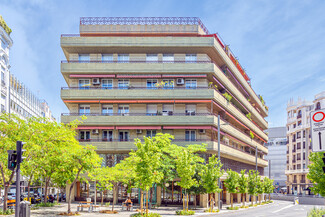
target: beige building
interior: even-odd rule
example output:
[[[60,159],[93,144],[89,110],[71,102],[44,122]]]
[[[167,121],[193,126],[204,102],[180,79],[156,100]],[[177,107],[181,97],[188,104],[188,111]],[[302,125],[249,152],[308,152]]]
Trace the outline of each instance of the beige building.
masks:
[[[268,151],[264,144],[269,138],[263,131],[269,126],[265,119],[268,112],[263,100],[252,89],[249,78],[232,53],[217,34],[210,34],[199,18],[80,18],[80,35],[61,35],[61,46],[66,58],[61,64],[61,72],[68,86],[61,89],[61,97],[70,112],[61,115],[61,122],[67,123],[84,115],[88,117],[78,129],[78,138],[80,142],[95,145],[98,152],[106,159],[105,165],[112,166],[128,155],[131,149],[135,149],[134,138],[143,138],[143,136],[153,136],[158,133],[169,133],[175,136],[174,143],[180,145],[206,143],[208,151],[207,157],[218,152],[217,133],[217,116],[221,115],[221,160],[225,169],[230,168],[236,171],[255,169],[255,150],[258,149],[257,160],[258,169],[262,175],[267,162],[263,157]],[[78,182],[75,192],[76,199],[84,198],[87,187]],[[224,191],[224,200],[229,197]]]
[[[287,186],[287,192],[290,194],[311,194],[309,188],[311,185],[310,181],[307,178],[309,161],[308,158],[310,154],[312,149],[311,145],[310,124],[310,112],[313,111],[325,108],[325,91],[324,91],[316,95],[312,103],[305,100],[298,99],[298,101],[290,100],[287,106],[287,168],[286,172],[287,180],[286,184]]]

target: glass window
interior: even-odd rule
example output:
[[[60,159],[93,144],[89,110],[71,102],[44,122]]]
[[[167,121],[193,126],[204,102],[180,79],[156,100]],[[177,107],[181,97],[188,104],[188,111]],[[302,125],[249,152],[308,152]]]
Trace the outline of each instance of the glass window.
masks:
[[[196,131],[194,130],[186,130],[185,133],[185,140],[188,141],[196,141]]]
[[[90,114],[90,105],[79,105],[79,114],[81,115],[85,115]]]
[[[110,79],[102,79],[101,81],[102,85],[102,89],[112,89],[113,87],[113,81]]]
[[[82,62],[89,62],[90,60],[90,58],[89,54],[79,54],[79,61]]]
[[[149,116],[153,116],[157,115],[157,105],[155,104],[147,104],[147,115]]]
[[[79,89],[89,89],[90,85],[90,80],[88,79],[80,79],[79,82]]]
[[[163,89],[173,89],[174,87],[174,80],[172,79],[164,79],[163,82],[164,84]]]
[[[102,135],[103,142],[104,141],[113,141],[113,131],[103,130]]]
[[[121,89],[128,89],[129,87],[129,80],[125,79],[122,79],[118,80],[118,88]]]
[[[129,141],[129,132],[127,131],[119,131],[119,141]]]
[[[163,58],[162,59],[164,63],[173,63],[174,61],[174,54],[163,54]]]
[[[123,116],[130,114],[129,113],[129,105],[119,105],[118,108],[118,113]]]
[[[189,63],[193,62],[196,62],[197,60],[197,55],[195,54],[186,54],[185,58],[185,62]]]
[[[188,79],[187,81],[186,79],[185,86],[186,84],[186,89],[195,89],[197,86],[197,80],[195,79]]]
[[[155,137],[156,135],[156,130],[147,130],[146,137]]]
[[[186,105],[186,115],[188,115],[192,116],[196,114],[196,105],[195,104],[193,105]]]
[[[102,54],[102,62],[113,62],[113,54]]]
[[[128,63],[129,61],[129,54],[118,54],[118,62],[124,62]]]
[[[113,115],[113,106],[111,105],[103,105],[102,108],[102,114],[105,115]]]
[[[158,55],[156,54],[147,54],[146,57],[146,61],[149,62],[158,62]]]
[[[2,49],[5,50],[7,46],[5,42],[6,41],[0,40]]]
[[[151,79],[147,80],[147,89],[157,89],[157,86],[156,86],[158,82],[157,79]]]
[[[90,131],[80,131],[80,140],[90,140]]]

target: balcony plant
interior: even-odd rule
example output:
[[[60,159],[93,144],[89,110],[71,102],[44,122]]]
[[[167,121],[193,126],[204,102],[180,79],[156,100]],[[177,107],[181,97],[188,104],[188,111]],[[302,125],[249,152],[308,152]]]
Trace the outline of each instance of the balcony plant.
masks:
[[[9,36],[10,35],[12,31],[7,25],[2,16],[0,16],[0,26],[3,27],[3,28],[6,32]]]
[[[222,94],[227,100],[229,103],[233,97],[229,94],[226,92],[223,94]]]
[[[255,137],[252,131],[250,131],[250,135],[251,139],[255,139],[253,138]]]
[[[247,113],[249,114],[246,114],[246,117],[250,120],[252,120],[251,115],[251,113]]]

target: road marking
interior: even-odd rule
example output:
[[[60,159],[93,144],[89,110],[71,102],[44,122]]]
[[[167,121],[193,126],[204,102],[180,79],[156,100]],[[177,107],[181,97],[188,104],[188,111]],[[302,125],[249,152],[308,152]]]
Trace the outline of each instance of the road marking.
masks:
[[[295,206],[292,204],[290,205],[289,205],[280,209],[273,212],[271,213],[276,213],[288,208],[293,207],[291,206]]]

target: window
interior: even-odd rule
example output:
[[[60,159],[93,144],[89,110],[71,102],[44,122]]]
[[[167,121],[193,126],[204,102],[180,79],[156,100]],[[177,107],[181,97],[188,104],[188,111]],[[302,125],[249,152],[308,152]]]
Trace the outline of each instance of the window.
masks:
[[[80,131],[80,140],[90,140],[90,131]]]
[[[118,108],[118,113],[123,116],[130,114],[129,113],[129,105],[119,105]]]
[[[79,89],[89,89],[90,85],[90,80],[88,79],[80,79],[79,82]]]
[[[102,62],[113,62],[113,54],[102,54]]]
[[[129,132],[127,131],[119,131],[119,141],[129,141]]]
[[[293,128],[296,128],[296,124],[293,124]]]
[[[190,116],[194,116],[196,113],[196,105],[195,104],[193,105],[186,105],[186,115]]]
[[[173,115],[173,105],[171,104],[164,104],[163,107],[162,115]]]
[[[305,156],[306,156],[304,152],[303,154],[303,160],[305,160]]]
[[[147,89],[157,89],[157,86],[156,86],[158,82],[157,79],[151,79],[147,80]]]
[[[172,79],[164,79],[163,82],[164,84],[163,89],[174,89],[174,80]]]
[[[297,139],[300,139],[301,137],[301,132],[297,132]]]
[[[158,55],[156,54],[147,54],[146,57],[146,61],[149,62],[158,62]]]
[[[129,55],[127,54],[118,54],[118,62],[124,62],[128,63],[129,61]]]
[[[6,41],[1,40],[0,43],[1,41],[1,46],[3,50],[5,50],[7,46],[5,42]]]
[[[79,114],[81,115],[85,115],[90,114],[90,105],[79,105]]]
[[[306,132],[307,131],[303,130],[303,138],[307,137],[306,136]]]
[[[1,72],[1,79],[2,85],[5,81],[5,77],[4,72]]]
[[[196,141],[196,131],[194,130],[186,130],[185,133],[185,140],[188,141]]]
[[[129,80],[125,79],[122,79],[118,80],[118,88],[121,89],[128,89],[129,87]]]
[[[146,137],[155,137],[156,135],[156,130],[147,130]]]
[[[301,126],[302,122],[303,121],[298,121],[298,122],[297,126]]]
[[[186,89],[195,89],[197,86],[197,80],[195,79],[188,79],[188,81],[187,79],[185,83]]]
[[[1,104],[1,113],[5,113],[6,112],[5,107],[5,106]]]
[[[112,89],[113,87],[113,83],[111,79],[102,79],[101,81],[102,85],[102,89]]]
[[[185,62],[189,63],[193,62],[196,62],[197,60],[197,55],[195,54],[186,54],[185,58]]]
[[[102,108],[102,114],[105,115],[109,115],[109,116],[113,115],[113,106],[111,105],[103,105]]]
[[[155,104],[147,104],[147,115],[149,116],[153,116],[157,115],[157,105]]]
[[[79,62],[89,62],[90,61],[90,57],[89,54],[79,54]]]
[[[103,141],[113,141],[113,131],[104,130],[102,133],[102,137]]]
[[[303,149],[305,149],[305,142],[303,142]]]
[[[301,110],[299,110],[298,113],[297,118],[301,118],[302,114]]]
[[[319,101],[318,103],[317,101],[315,110],[320,110],[321,109],[321,105]]]
[[[174,61],[174,55],[172,54],[163,54],[163,58],[162,59],[164,63],[173,63]]]

